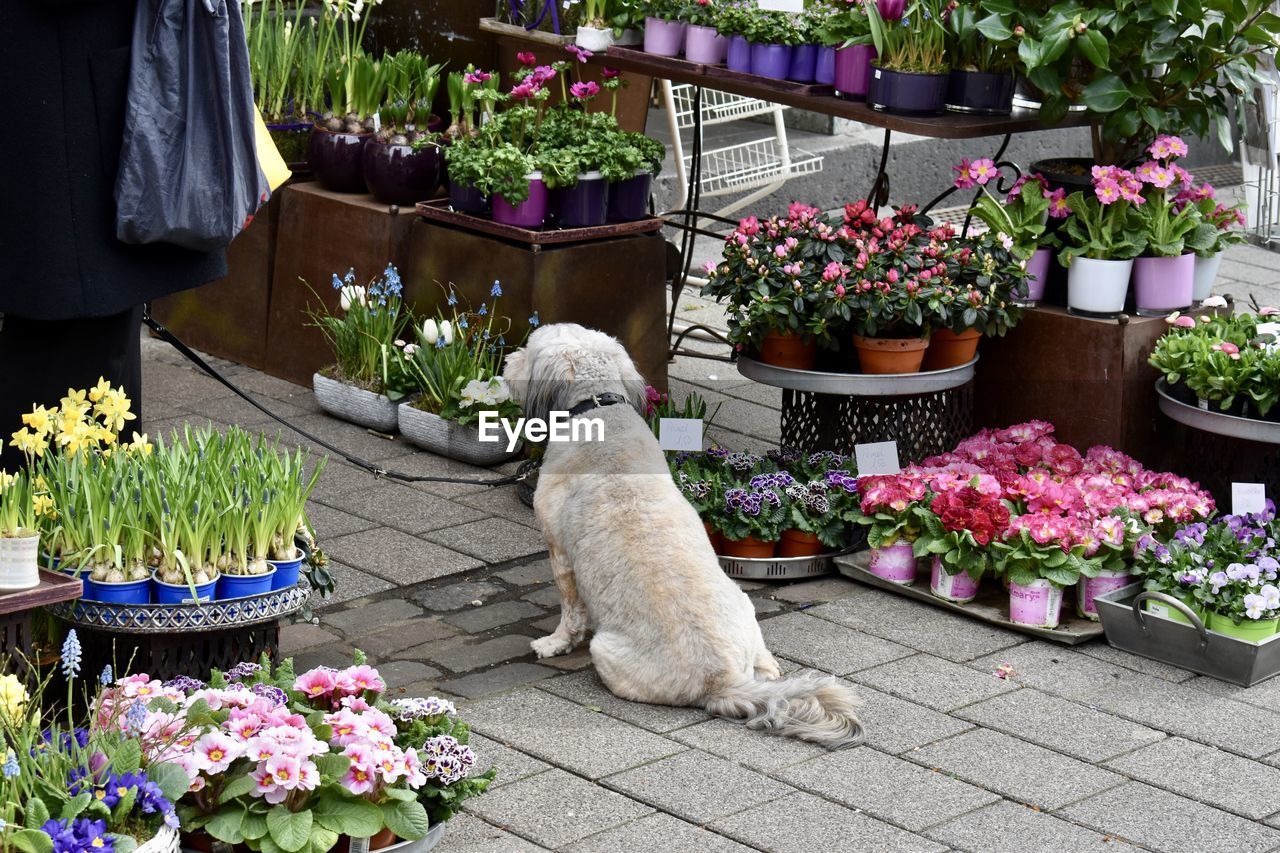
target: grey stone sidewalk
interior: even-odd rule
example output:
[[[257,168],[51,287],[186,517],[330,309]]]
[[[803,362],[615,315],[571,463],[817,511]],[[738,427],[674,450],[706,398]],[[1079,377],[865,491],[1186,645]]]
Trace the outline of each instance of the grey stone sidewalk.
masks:
[[[641,705],[616,699],[599,684],[585,649],[555,660],[536,662],[527,643],[556,625],[558,605],[540,533],[513,490],[426,483],[400,486],[331,460],[311,511],[338,574],[338,595],[318,607],[319,623],[287,626],[284,650],[303,666],[338,663],[358,646],[399,691],[456,697],[483,761],[500,768],[496,786],[451,823],[441,850],[447,853],[718,851],[1100,851],[1134,849],[1195,852],[1280,850],[1280,681],[1243,689],[1115,651],[1101,642],[1071,649],[989,627],[837,578],[789,585],[742,584],[754,601],[768,643],[788,669],[817,669],[848,680],[862,694],[869,743],[839,753],[746,730],[697,710]],[[277,430],[270,420],[191,368],[162,343],[145,342],[145,426],[152,435],[189,422]],[[415,474],[487,475],[320,414],[310,391],[242,367],[219,363],[240,385],[310,432],[388,467]],[[711,434],[729,446],[763,447],[777,441],[779,392],[746,382],[726,363],[683,358],[672,366],[673,392],[695,389],[720,406]],[[1280,292],[1275,255],[1247,247],[1231,252],[1221,289]],[[690,300],[690,315],[717,322],[701,300]]]

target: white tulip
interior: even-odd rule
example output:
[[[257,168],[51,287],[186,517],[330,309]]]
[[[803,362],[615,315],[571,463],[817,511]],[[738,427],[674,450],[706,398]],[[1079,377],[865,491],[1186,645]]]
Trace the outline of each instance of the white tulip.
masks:
[[[365,305],[367,302],[366,290],[363,286],[353,285],[346,285],[341,288],[340,295],[340,306],[343,311],[349,311],[353,304]]]
[[[444,339],[446,345],[452,345],[454,338],[454,333],[452,325],[449,321],[445,320],[440,322],[440,333]]]
[[[440,332],[435,320],[429,318],[422,323],[422,339],[433,344],[438,340]]]

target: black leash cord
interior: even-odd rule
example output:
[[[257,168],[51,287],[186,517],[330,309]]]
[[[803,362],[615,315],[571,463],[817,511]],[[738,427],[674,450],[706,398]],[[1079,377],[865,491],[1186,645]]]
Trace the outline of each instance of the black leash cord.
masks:
[[[537,470],[536,466],[517,474],[491,480],[412,475],[382,468],[348,453],[311,434],[267,409],[223,376],[152,316],[148,306],[144,306],[143,321],[156,335],[174,347],[177,351],[207,374],[264,414],[311,442],[342,458],[348,462],[371,473],[375,476],[405,482],[432,482],[451,483],[492,487],[516,484],[529,478]]]

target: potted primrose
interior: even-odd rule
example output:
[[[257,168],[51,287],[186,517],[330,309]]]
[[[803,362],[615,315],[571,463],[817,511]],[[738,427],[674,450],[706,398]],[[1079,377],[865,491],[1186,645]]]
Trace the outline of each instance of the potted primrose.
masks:
[[[1124,310],[1134,260],[1146,242],[1141,216],[1135,208],[1141,201],[1142,183],[1130,172],[1115,166],[1093,167],[1092,178],[1093,190],[1088,193],[1077,191],[1070,194],[1064,203],[1070,215],[1050,239],[1062,248],[1057,258],[1068,270],[1068,311],[1085,316],[1112,318]]]
[[[1095,575],[1099,568],[1097,561],[1084,559],[1085,545],[1075,540],[1070,532],[1068,522],[1057,516],[1039,513],[1029,513],[1013,518],[1004,539],[993,543],[996,569],[1008,578],[1009,618],[1014,623],[1051,629],[1057,627],[1060,621],[1064,588],[1077,585],[1081,577]]]
[[[924,518],[928,514],[926,485],[918,479],[896,475],[859,476],[857,484],[861,495],[859,506],[849,512],[850,520],[867,527],[867,541],[871,551],[868,569],[872,574],[895,583],[909,585],[915,581],[918,567],[914,544],[924,528]]]
[[[919,514],[922,524],[920,534],[913,544],[913,552],[917,559],[930,559],[930,590],[934,596],[957,603],[968,603],[977,597],[982,576],[993,569],[991,543],[997,539],[1009,521],[1009,508],[1002,503],[999,494],[991,494],[974,485],[964,485],[957,488],[948,488],[937,494]]]

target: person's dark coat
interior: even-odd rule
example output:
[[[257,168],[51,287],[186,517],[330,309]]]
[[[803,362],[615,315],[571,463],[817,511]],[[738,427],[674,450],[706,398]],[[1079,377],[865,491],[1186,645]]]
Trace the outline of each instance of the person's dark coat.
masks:
[[[0,52],[0,77],[11,100],[10,127],[0,132],[3,199],[0,203],[0,312],[42,321],[116,314],[146,301],[208,282],[226,274],[225,252],[199,253],[168,245],[129,246],[116,240],[114,189],[124,124],[135,0],[6,0],[3,13],[6,48]]]

